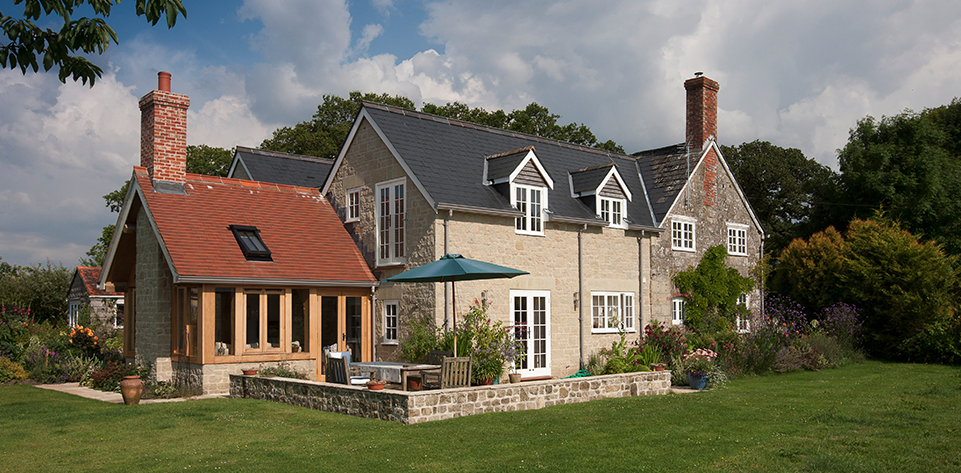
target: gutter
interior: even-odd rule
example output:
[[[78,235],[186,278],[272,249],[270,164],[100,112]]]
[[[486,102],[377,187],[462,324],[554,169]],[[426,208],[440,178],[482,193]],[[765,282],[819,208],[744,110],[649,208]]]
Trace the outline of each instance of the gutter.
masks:
[[[175,275],[173,284],[216,284],[234,286],[247,285],[270,286],[326,287],[345,287],[358,288],[377,287],[380,283],[377,281],[354,281],[332,280],[297,279],[274,279],[252,278],[215,277],[199,276],[189,276]]]

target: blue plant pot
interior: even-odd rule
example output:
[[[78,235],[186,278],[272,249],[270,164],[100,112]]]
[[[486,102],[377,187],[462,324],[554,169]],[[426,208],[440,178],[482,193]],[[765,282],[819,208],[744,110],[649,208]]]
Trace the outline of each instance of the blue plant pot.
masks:
[[[706,389],[707,381],[707,376],[700,377],[696,376],[692,373],[688,373],[688,378],[690,387],[694,389],[701,390]]]

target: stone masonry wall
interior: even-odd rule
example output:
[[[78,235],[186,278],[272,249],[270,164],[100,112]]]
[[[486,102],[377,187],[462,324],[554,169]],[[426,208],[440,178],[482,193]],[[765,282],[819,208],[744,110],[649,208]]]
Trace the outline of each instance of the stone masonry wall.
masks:
[[[262,369],[266,367],[275,367],[282,363],[286,363],[289,368],[308,374],[308,379],[315,379],[314,371],[316,364],[315,360],[290,360],[285,362],[224,363],[208,364],[194,364],[177,362],[173,362],[173,382],[177,385],[188,385],[201,387],[204,394],[219,394],[228,393],[230,388],[230,375],[239,375],[245,369]]]
[[[137,284],[135,336],[136,360],[137,364],[150,363],[152,367],[151,377],[158,381],[171,381],[173,375],[171,361],[171,299],[172,277],[145,212],[142,208],[137,217],[136,243],[137,247],[136,279]]]
[[[580,368],[578,313],[574,303],[578,287],[577,235],[582,226],[545,221],[545,236],[518,235],[514,230],[514,218],[454,212],[450,222],[449,251],[466,257],[524,270],[532,274],[507,280],[464,281],[456,283],[456,312],[463,315],[475,300],[486,299],[491,305],[491,318],[509,323],[510,289],[550,291],[550,373],[556,377],[571,375]],[[444,222],[447,212],[435,212],[370,125],[365,120],[359,127],[326,195],[345,221],[347,190],[360,188],[360,221],[345,223],[379,280],[438,259],[444,252]],[[609,348],[618,334],[591,334],[591,291],[630,292],[634,294],[635,329],[628,337],[636,340],[644,326],[641,318],[651,312],[640,277],[642,247],[649,245],[649,238],[639,239],[641,232],[592,227],[584,234],[585,290],[584,300],[585,358],[601,348]],[[414,317],[429,317],[440,326],[444,324],[445,293],[443,284],[382,284],[376,291],[375,320],[376,353],[379,360],[398,360],[399,346],[379,344],[383,338],[383,301],[399,301],[399,331],[401,340]],[[376,267],[376,183],[407,177],[406,204],[407,266]]]
[[[677,273],[697,265],[706,250],[715,245],[727,245],[727,223],[747,225],[747,256],[728,256],[726,265],[737,269],[741,275],[751,277],[750,271],[758,264],[761,245],[761,232],[751,219],[748,209],[738,194],[733,182],[712,148],[692,177],[687,188],[680,196],[678,202],[672,212],[663,223],[664,232],[652,242],[651,261],[653,271],[651,288],[652,318],[671,324],[671,300],[677,292],[672,279]],[[675,215],[696,218],[695,237],[695,252],[674,251],[671,244],[671,218]],[[757,287],[750,298],[751,309],[756,312],[760,308],[759,293]]]
[[[371,391],[362,387],[278,378],[267,378],[230,375],[230,397],[266,400],[330,412],[410,424],[492,412],[532,410],[557,405],[576,403],[608,398],[667,394],[670,387],[670,371],[632,373],[567,379],[525,382],[521,383],[431,391],[416,391],[410,392],[389,390]]]

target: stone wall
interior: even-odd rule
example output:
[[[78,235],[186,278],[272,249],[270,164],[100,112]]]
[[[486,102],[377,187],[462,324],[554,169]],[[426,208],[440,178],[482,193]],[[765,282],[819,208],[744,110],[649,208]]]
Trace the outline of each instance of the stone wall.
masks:
[[[728,224],[747,225],[747,256],[728,256],[726,265],[737,269],[742,276],[751,276],[750,272],[758,264],[761,247],[761,231],[754,223],[730,176],[713,148],[695,170],[687,187],[680,195],[671,214],[666,217],[662,226],[665,230],[659,238],[655,237],[651,249],[652,281],[651,285],[652,319],[671,324],[671,300],[677,292],[671,279],[678,273],[697,265],[706,250],[712,246],[727,245],[727,234]],[[672,250],[671,239],[671,217],[677,215],[696,219],[694,252]],[[757,288],[750,298],[751,310],[758,311],[761,304]]]
[[[230,389],[230,375],[240,375],[243,369],[262,369],[266,367],[275,367],[285,362],[289,368],[308,374],[308,379],[316,379],[315,373],[316,361],[312,359],[306,360],[291,360],[279,362],[216,363],[208,364],[196,364],[177,362],[172,363],[173,377],[172,382],[177,385],[188,385],[201,387],[204,394],[221,394],[228,393]]]
[[[390,390],[372,391],[359,387],[299,380],[230,375],[230,397],[260,399],[330,412],[410,424],[492,412],[521,411],[608,398],[667,394],[670,387],[670,371],[632,373],[556,380],[534,381],[513,384],[451,389],[439,391],[418,391],[410,392]]]
[[[135,315],[135,334],[136,364],[150,363],[152,367],[151,377],[158,381],[172,381],[171,346],[171,310],[172,276],[145,211],[141,209],[138,214],[136,239],[137,253],[136,273],[137,291]]]

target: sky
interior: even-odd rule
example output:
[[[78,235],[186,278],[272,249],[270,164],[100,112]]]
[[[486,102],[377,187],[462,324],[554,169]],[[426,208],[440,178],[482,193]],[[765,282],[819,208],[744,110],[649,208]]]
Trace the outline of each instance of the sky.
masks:
[[[55,74],[0,70],[0,258],[9,264],[32,265],[49,261],[73,267],[117,216],[105,208],[102,196],[120,187],[139,163],[139,98],[157,86],[157,71],[172,73],[172,91],[190,96],[187,144],[222,147],[257,146],[276,129],[310,119],[325,94],[345,96],[352,90],[407,96],[419,106],[457,101],[476,107],[511,111],[535,102],[562,116],[560,123],[584,123],[602,141],[613,139],[630,153],[684,141],[684,81],[699,71],[719,82],[718,141],[728,146],[759,140],[802,150],[806,156],[837,169],[836,150],[845,145],[850,129],[864,116],[880,117],[947,104],[961,93],[961,5],[957,0],[931,1],[866,0],[792,2],[764,0],[699,1],[656,0],[555,1],[397,0],[184,0],[188,15],[169,30],[161,23],[153,27],[135,13],[133,0],[115,6],[108,20],[120,39],[102,55],[90,58],[105,71],[93,88],[71,82],[62,85]],[[19,17],[23,6],[0,0],[1,14]]]

